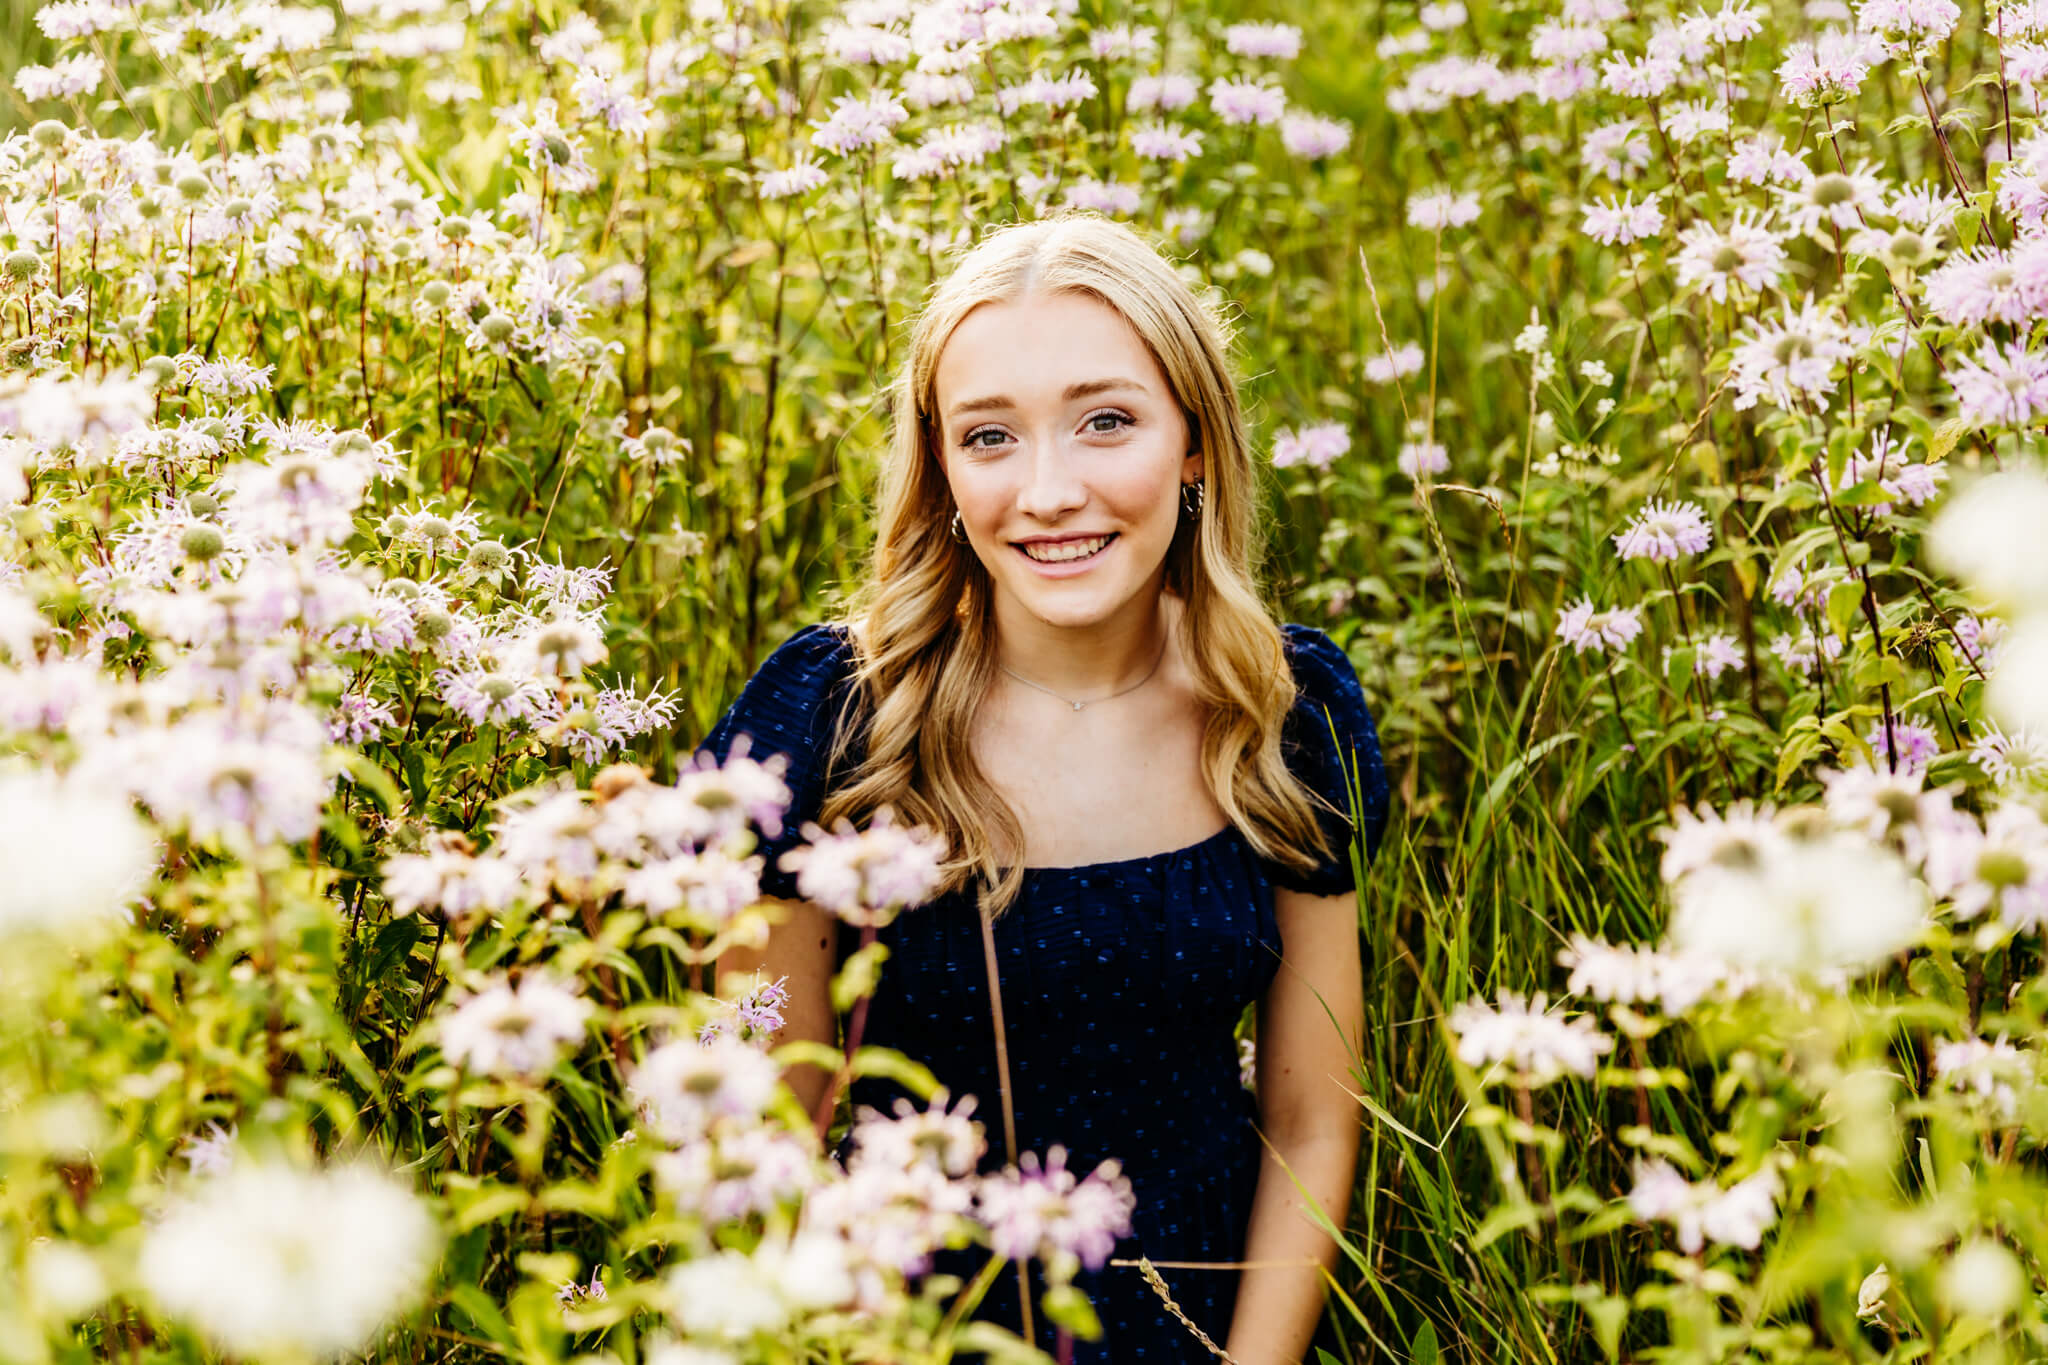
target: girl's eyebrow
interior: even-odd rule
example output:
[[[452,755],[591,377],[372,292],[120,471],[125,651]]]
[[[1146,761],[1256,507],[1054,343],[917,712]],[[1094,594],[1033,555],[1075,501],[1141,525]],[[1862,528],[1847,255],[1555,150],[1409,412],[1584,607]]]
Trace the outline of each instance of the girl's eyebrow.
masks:
[[[1109,391],[1127,389],[1149,394],[1149,389],[1140,381],[1120,377],[1078,382],[1069,386],[1062,394],[1063,401],[1071,401]],[[968,412],[1007,410],[1018,407],[1016,400],[1006,395],[993,395],[961,401],[949,410],[948,417],[957,417]]]

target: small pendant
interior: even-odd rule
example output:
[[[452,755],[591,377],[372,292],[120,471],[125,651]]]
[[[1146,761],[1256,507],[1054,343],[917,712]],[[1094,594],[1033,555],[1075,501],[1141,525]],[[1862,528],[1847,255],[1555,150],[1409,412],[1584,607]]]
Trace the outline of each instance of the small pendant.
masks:
[[[1083,709],[1085,703],[1077,701],[1071,703],[1073,710],[1077,712]]]

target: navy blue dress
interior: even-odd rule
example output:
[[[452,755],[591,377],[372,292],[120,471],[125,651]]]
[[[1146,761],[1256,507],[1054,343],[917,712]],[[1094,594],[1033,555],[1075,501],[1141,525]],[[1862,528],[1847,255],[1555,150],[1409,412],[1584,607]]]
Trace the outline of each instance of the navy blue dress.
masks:
[[[1068,1149],[1067,1167],[1084,1175],[1106,1158],[1118,1158],[1137,1195],[1133,1229],[1111,1258],[1217,1262],[1242,1260],[1262,1152],[1254,1095],[1242,1086],[1234,1026],[1276,975],[1281,945],[1274,910],[1275,886],[1328,895],[1353,889],[1350,820],[1327,811],[1322,820],[1335,854],[1304,874],[1260,858],[1234,826],[1182,849],[1084,866],[1027,868],[1020,897],[994,924],[1019,1150]],[[895,1048],[923,1063],[956,1095],[975,1094],[995,1168],[1005,1159],[1000,1093],[981,933],[971,891],[961,890],[901,915],[878,934],[891,950],[870,1006],[863,1043]],[[833,726],[851,690],[852,647],[841,626],[803,627],[766,660],[701,747],[722,760],[739,734],[750,735],[752,756],[784,753],[793,800],[782,837],[763,841],[765,894],[796,898],[794,878],[775,863],[822,807]],[[1348,658],[1321,630],[1291,623],[1282,628],[1299,695],[1282,737],[1291,771],[1342,811],[1350,808],[1344,768],[1353,765],[1362,798],[1366,855],[1377,851],[1389,797],[1374,725]],[[1104,1339],[1076,1343],[1075,1362],[1134,1365],[1214,1359],[1172,1316],[1136,1268],[1112,1264],[1076,1277],[1104,1325]],[[1227,1339],[1240,1271],[1168,1268],[1159,1272],[1182,1311],[1220,1346]],[[976,1316],[1021,1331],[1015,1271],[1000,1274]],[[902,1090],[882,1078],[854,1082],[851,1101],[887,1112]],[[971,1277],[988,1253],[975,1248],[941,1254],[935,1269]],[[858,946],[858,929],[840,926],[839,959]],[[1053,1331],[1033,1305],[1040,1347],[1053,1349]],[[1335,1351],[1325,1323],[1316,1340]]]

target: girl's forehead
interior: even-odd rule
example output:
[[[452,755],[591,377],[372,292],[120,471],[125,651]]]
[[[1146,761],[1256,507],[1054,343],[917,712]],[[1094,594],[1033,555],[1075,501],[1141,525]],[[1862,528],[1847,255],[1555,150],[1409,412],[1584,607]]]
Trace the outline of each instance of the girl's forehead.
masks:
[[[1158,389],[1165,381],[1151,350],[1120,312],[1091,296],[1069,294],[985,302],[962,318],[942,346],[933,369],[933,393],[990,374],[1040,379],[1056,390],[1070,378],[1093,379],[1112,371],[1142,380],[1148,388]]]

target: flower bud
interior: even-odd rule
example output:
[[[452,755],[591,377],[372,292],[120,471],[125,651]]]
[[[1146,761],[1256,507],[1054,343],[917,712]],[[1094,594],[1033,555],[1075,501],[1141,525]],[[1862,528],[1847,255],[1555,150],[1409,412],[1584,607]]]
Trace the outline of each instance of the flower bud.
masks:
[[[1977,1237],[1959,1247],[1942,1272],[1940,1284],[1943,1297],[1956,1314],[1998,1321],[2017,1308],[2027,1288],[2024,1272],[2012,1253],[2000,1243],[1985,1237]]]

